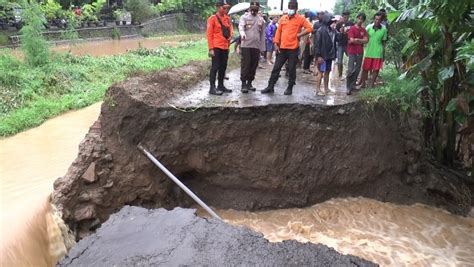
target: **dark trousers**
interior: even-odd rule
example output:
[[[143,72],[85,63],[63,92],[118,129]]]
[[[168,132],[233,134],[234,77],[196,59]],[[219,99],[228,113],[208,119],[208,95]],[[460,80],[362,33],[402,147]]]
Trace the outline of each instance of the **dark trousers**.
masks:
[[[280,49],[280,53],[277,54],[275,63],[270,77],[269,82],[270,85],[274,85],[278,80],[281,69],[287,60],[288,62],[289,81],[289,85],[294,85],[296,82],[296,67],[298,59],[298,50],[296,49]]]
[[[253,81],[255,78],[256,71],[259,63],[260,54],[260,50],[256,48],[241,48],[241,81],[245,82],[246,81]]]
[[[303,52],[303,70],[309,70],[311,63],[314,57],[314,56],[310,54],[310,44],[306,44],[305,48]]]
[[[357,55],[349,54],[349,59],[347,72],[346,83],[346,87],[347,91],[353,90],[355,88],[357,79],[360,72],[361,66],[362,64],[363,54]]]
[[[210,84],[215,86],[216,76],[218,76],[218,85],[223,85],[223,83],[227,66],[228,58],[229,51],[217,48],[214,48],[214,57],[212,57],[212,63],[210,73]]]

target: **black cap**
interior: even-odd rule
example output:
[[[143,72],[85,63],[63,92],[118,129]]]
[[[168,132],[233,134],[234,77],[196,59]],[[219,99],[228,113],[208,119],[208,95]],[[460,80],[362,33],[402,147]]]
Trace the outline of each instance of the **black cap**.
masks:
[[[229,4],[225,1],[227,0],[217,0],[215,5],[218,7],[223,6],[229,6]]]
[[[289,0],[288,5],[288,9],[298,9],[298,4],[297,0]]]
[[[260,5],[259,1],[251,1],[250,4],[251,7],[254,6],[260,7]]]

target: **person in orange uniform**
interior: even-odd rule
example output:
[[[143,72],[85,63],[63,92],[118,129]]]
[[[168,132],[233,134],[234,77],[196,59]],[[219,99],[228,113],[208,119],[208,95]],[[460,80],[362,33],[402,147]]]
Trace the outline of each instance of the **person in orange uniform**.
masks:
[[[208,43],[209,55],[212,59],[212,63],[210,71],[210,87],[209,94],[216,95],[221,95],[224,93],[229,93],[233,91],[224,87],[224,79],[227,66],[230,42],[233,35],[233,29],[230,18],[227,14],[230,7],[225,0],[218,0],[216,4],[217,13],[208,18],[207,23],[207,30],[206,34]],[[215,85],[216,75],[218,80],[217,89]]]
[[[297,14],[298,6],[298,2],[295,0],[290,0],[288,4],[288,15],[285,15],[280,19],[276,34],[273,40],[277,54],[276,60],[269,80],[267,88],[261,91],[262,94],[274,93],[274,86],[278,80],[280,71],[284,64],[288,61],[289,75],[289,81],[288,86],[284,92],[285,95],[291,95],[292,93],[293,87],[296,81],[296,68],[298,57],[299,38],[312,32],[313,28],[310,22],[303,16]],[[306,31],[299,31],[303,26]]]

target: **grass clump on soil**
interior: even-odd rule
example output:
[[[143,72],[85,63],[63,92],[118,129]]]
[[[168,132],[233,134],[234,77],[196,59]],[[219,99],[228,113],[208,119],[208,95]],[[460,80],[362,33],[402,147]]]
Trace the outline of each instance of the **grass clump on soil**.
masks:
[[[402,113],[408,112],[414,109],[421,109],[421,104],[419,96],[420,86],[420,80],[416,78],[411,79],[407,77],[401,79],[395,68],[390,65],[379,74],[384,82],[382,86],[374,88],[363,90],[359,95],[361,99],[370,106],[381,105],[388,108],[398,107]]]
[[[195,42],[185,44],[173,48],[167,47],[162,47],[155,50],[140,49],[126,54],[105,57],[75,56],[68,54],[53,54],[47,64],[34,67],[26,64],[21,60],[11,55],[9,50],[0,51],[0,137],[9,136],[31,127],[37,126],[46,120],[64,112],[85,107],[101,100],[106,90],[112,83],[122,81],[131,73],[156,71],[162,69],[181,66],[193,60],[207,60],[207,46],[204,40]]]
[[[11,43],[9,39],[8,33],[7,35],[5,32],[0,32],[0,46],[4,46],[12,44]]]

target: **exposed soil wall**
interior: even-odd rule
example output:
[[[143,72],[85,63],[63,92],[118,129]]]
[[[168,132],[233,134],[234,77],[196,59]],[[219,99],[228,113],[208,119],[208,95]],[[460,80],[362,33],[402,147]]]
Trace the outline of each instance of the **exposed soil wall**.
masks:
[[[310,104],[285,104],[239,107],[214,106],[202,107],[186,113],[168,105],[170,99],[185,92],[189,86],[203,79],[208,71],[208,65],[192,64],[181,69],[164,71],[150,75],[131,78],[110,88],[105,99],[100,117],[80,146],[79,155],[65,176],[55,182],[54,202],[63,213],[65,221],[82,237],[88,234],[124,205],[172,208],[176,206],[188,206],[193,203],[156,167],[137,149],[137,144],[142,144],[208,204],[214,207],[253,210],[308,206],[334,197],[361,196],[403,204],[422,203],[442,207],[458,214],[466,214],[471,208],[471,195],[469,189],[455,176],[436,168],[425,159],[420,132],[419,120],[415,114],[410,118],[400,118],[384,109],[369,110],[362,102],[335,106],[326,106]]]

